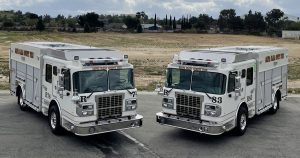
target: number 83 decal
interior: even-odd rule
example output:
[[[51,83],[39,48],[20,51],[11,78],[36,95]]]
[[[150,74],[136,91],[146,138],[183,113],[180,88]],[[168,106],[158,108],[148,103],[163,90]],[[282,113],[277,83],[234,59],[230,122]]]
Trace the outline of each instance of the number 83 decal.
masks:
[[[212,98],[212,103],[222,103],[222,97],[212,97],[211,100]]]

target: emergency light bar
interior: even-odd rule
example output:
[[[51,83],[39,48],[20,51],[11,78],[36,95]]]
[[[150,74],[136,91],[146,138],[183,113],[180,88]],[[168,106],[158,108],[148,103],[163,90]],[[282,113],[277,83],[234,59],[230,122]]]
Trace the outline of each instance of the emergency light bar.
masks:
[[[84,66],[100,65],[118,65],[118,62],[124,62],[124,60],[122,59],[114,59],[110,58],[98,59],[88,58],[90,59],[80,59],[80,61],[83,65]]]
[[[218,67],[220,63],[217,61],[209,60],[205,60],[199,59],[201,60],[194,59],[190,59],[192,60],[177,60],[178,62],[178,64],[185,65],[192,65],[197,66],[212,67]]]

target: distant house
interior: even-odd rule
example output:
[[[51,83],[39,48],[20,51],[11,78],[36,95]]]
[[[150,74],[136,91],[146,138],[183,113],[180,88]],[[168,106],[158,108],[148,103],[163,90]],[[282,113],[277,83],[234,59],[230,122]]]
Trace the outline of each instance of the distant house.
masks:
[[[141,24],[144,32],[148,32],[157,31],[157,30],[160,31],[162,30],[162,26],[157,24],[156,27],[156,28],[155,30],[155,25],[153,24]]]
[[[300,17],[295,16],[287,14],[286,15],[285,13],[284,18],[286,18],[291,21],[298,22],[300,22]]]
[[[182,25],[180,24],[176,24],[176,30],[181,30],[182,28],[181,29]]]
[[[296,31],[284,30],[282,32],[282,38],[287,39],[300,39],[300,30],[297,31],[296,29]]]
[[[126,31],[127,27],[126,24],[122,23],[110,23],[104,26],[104,30],[111,31],[121,32]]]

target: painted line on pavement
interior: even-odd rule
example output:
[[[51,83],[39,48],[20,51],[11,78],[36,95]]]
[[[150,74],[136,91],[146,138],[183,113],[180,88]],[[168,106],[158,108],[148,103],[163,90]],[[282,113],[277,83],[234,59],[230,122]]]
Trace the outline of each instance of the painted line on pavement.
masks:
[[[159,156],[154,152],[147,147],[142,143],[135,138],[131,136],[123,131],[118,131],[118,133],[119,133],[126,137],[138,145],[144,149],[148,151],[156,157],[158,158],[161,156]]]

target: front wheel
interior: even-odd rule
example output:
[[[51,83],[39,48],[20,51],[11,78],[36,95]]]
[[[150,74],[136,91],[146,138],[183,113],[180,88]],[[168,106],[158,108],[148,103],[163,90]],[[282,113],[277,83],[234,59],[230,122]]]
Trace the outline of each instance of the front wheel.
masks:
[[[60,135],[62,132],[62,128],[60,122],[60,116],[59,111],[57,107],[58,106],[51,106],[49,112],[48,117],[48,121],[50,128],[53,134],[54,133],[56,135]]]
[[[21,90],[18,96],[18,104],[21,110],[24,111],[27,109],[27,106],[24,101],[23,93]]]
[[[248,124],[248,113],[246,108],[242,107],[241,107],[238,112],[236,126],[234,130],[235,135],[240,136],[244,135],[245,131],[246,132]]]

